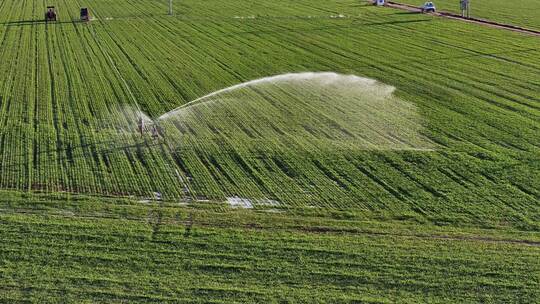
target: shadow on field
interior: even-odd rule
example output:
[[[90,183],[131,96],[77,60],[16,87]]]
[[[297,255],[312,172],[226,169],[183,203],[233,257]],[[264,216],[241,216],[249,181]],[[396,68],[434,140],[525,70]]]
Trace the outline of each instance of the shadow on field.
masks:
[[[4,22],[0,23],[0,25],[13,26],[25,26],[34,25],[49,24],[53,25],[54,24],[65,24],[77,22],[81,22],[80,20],[60,21],[45,22],[44,20],[23,20],[19,21],[14,21]]]
[[[73,163],[77,160],[92,158],[97,159],[101,159],[113,153],[121,152],[128,153],[135,153],[141,149],[150,149],[162,146],[164,142],[158,141],[143,141],[131,144],[123,144],[113,140],[109,140],[105,141],[95,142],[76,145],[67,144],[63,146],[57,143],[57,149],[39,151],[35,150],[31,152],[15,154],[10,154],[10,157],[26,159],[29,155],[33,156],[34,160],[39,158],[39,156],[44,155],[54,158],[55,161]],[[13,168],[20,168],[21,164],[25,164],[27,162],[23,161],[6,165],[0,164],[0,168],[4,169]],[[82,151],[77,157],[75,152],[78,150]]]
[[[368,23],[364,23],[359,25],[366,26],[388,25],[405,24],[412,23],[426,22],[430,22],[433,20],[429,19],[413,19],[415,20],[397,21],[378,22]]]
[[[422,14],[421,12],[409,11],[406,11],[402,12],[397,12],[392,15],[411,15]]]
[[[14,26],[20,26],[38,24],[45,24],[45,21],[43,20],[21,20],[19,21],[12,21],[4,22],[0,23],[1,25]]]
[[[348,5],[347,6],[347,7],[356,8],[372,8],[376,6],[373,3],[369,2],[364,3],[358,2],[360,3],[355,3]]]

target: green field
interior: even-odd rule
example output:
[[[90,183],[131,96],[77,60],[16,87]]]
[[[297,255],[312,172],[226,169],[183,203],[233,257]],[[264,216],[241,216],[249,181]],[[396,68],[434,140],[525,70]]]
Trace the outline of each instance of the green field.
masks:
[[[536,30],[540,30],[540,2],[535,0],[520,0],[514,1],[494,0],[484,1],[470,0],[470,7],[471,17],[482,18],[498,22],[519,26]],[[457,13],[461,13],[459,0],[439,0],[434,2],[439,10]],[[419,0],[404,0],[399,2],[419,6],[425,2]]]
[[[231,303],[292,302],[326,303],[331,302],[390,303],[447,302],[533,303],[538,301],[540,242],[539,233],[511,230],[444,227],[403,221],[373,221],[354,214],[336,211],[306,210],[302,214],[255,212],[242,209],[230,210],[201,205],[194,208],[180,208],[176,205],[162,204],[143,204],[127,200],[25,195],[4,192],[0,203],[1,239],[2,243],[0,276],[2,280],[0,300],[7,303],[28,302],[118,303],[123,302],[164,303],[191,302]]]
[[[370,5],[353,0],[277,1],[175,1],[175,16],[167,16],[167,1],[67,1],[7,0],[0,3],[0,225],[0,301],[9,302],[259,302],[462,302],[535,303],[540,297],[540,38],[534,36]],[[532,2],[529,10],[506,19],[502,8],[494,11],[493,20],[535,27],[537,13]],[[160,126],[161,139],[138,135],[137,122],[143,112]],[[60,21],[48,24],[42,22],[45,5],[56,4]],[[78,9],[88,5],[95,19],[89,23],[78,23]],[[271,76],[277,77],[219,92],[225,88]]]

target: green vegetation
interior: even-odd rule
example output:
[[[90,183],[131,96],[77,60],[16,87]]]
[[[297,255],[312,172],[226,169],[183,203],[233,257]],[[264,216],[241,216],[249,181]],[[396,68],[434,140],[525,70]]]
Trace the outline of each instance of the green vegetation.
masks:
[[[533,303],[538,300],[540,244],[538,234],[513,231],[439,227],[405,222],[382,222],[365,220],[350,213],[313,210],[300,214],[259,212],[200,204],[194,208],[141,203],[124,199],[23,195],[3,192],[0,201],[0,240],[3,245],[0,249],[0,302],[13,303],[20,301],[90,303],[133,302],[156,303],[195,302],[230,303],[235,302],[362,302],[373,303],[464,302]]]
[[[3,188],[149,197],[156,191],[171,201],[188,197],[222,201],[229,196],[276,200],[291,208],[312,205],[332,208],[362,210],[369,217],[398,218],[412,216],[436,222],[538,228],[539,205],[529,203],[538,199],[538,79],[538,38],[428,16],[403,14],[399,11],[377,8],[356,3],[340,3],[334,11],[328,11],[328,1],[297,7],[264,3],[257,6],[239,2],[223,4],[220,17],[213,11],[203,14],[205,5],[192,3],[191,9],[177,7],[177,18],[159,14],[165,6],[156,7],[139,1],[113,4],[98,2],[91,8],[97,20],[89,24],[74,22],[79,4],[70,2],[58,4],[60,22],[55,24],[27,21],[41,17],[42,7],[35,2],[8,1],[3,8],[10,21],[4,23],[2,57],[8,64],[2,66],[2,156],[0,184]],[[373,78],[397,88],[395,95],[415,105],[424,121],[424,135],[437,145],[436,152],[412,151],[369,151],[358,149],[324,151],[324,146],[301,153],[261,148],[256,150],[244,148],[242,143],[231,145],[197,145],[182,147],[182,153],[171,153],[165,144],[141,138],[134,131],[137,122],[132,113],[137,107],[155,117],[208,93],[242,82],[267,76],[300,71],[331,71]],[[233,11],[240,12],[255,19],[237,19]],[[276,15],[266,17],[261,13],[271,11]],[[188,184],[188,195],[180,178]],[[218,2],[208,6],[219,9]],[[147,6],[149,17],[142,13]]]
[[[537,30],[540,30],[540,2],[535,0],[516,0],[512,1],[498,0],[481,1],[477,0],[470,0],[471,14],[472,17],[481,18],[499,22]],[[460,0],[438,0],[434,1],[438,9],[449,12],[460,13]],[[397,2],[420,6],[426,1],[420,0],[402,0]]]
[[[0,243],[0,301],[67,302],[289,301],[338,302],[538,302],[540,286],[540,106],[540,41],[538,37],[370,5],[353,0],[245,1],[175,1],[175,16],[167,16],[167,1],[58,1],[59,22],[46,24],[42,20],[46,2],[33,0],[23,1],[7,0],[0,3],[0,188]],[[136,132],[139,110],[155,118],[212,92],[262,77],[300,72],[331,72],[373,79],[396,90],[391,97],[415,111],[377,112],[392,123],[420,118],[408,127],[427,149],[374,149],[356,143],[364,134],[353,117],[370,118],[343,95],[298,88],[293,95],[286,86],[254,87],[219,99],[220,108],[190,109],[190,119],[176,123],[176,131],[157,141]],[[78,8],[88,5],[95,20],[87,24],[78,22]],[[226,98],[255,103],[239,105],[238,115]],[[253,208],[249,210],[227,206],[226,199]],[[368,124],[368,132],[380,130],[379,124]],[[294,119],[281,114],[294,111]],[[161,193],[163,201],[152,200]]]

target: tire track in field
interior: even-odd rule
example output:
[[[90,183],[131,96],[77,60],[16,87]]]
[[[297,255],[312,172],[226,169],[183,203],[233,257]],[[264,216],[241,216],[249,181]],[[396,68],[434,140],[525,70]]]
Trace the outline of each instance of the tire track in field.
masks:
[[[385,237],[411,238],[424,239],[456,241],[464,241],[494,243],[524,245],[536,247],[540,247],[540,241],[523,239],[496,238],[488,236],[476,235],[455,235],[440,233],[435,234],[421,233],[405,233],[389,232],[368,230],[358,227],[307,226],[301,225],[268,227],[249,223],[242,224],[230,223],[214,223],[199,219],[196,224],[197,226],[212,229],[239,229],[251,231],[288,232],[304,232],[312,234],[331,234]],[[117,217],[112,214],[108,215],[85,215],[79,214],[67,215],[59,213],[47,213],[48,217],[64,219],[105,220],[124,220],[147,224],[152,224],[152,236],[159,231],[159,226],[164,225],[175,225],[179,224],[185,226],[190,225],[192,220],[188,218],[183,221],[179,221],[173,217],[164,217],[159,211],[159,205],[156,209],[152,209],[147,217]],[[60,231],[54,228],[56,224],[50,223],[51,228],[46,230],[45,225],[41,224],[42,229],[33,233],[42,235],[41,239],[48,239],[51,235],[68,237],[75,235],[66,231]],[[44,216],[42,210],[22,209],[15,210],[11,209],[0,209],[4,215],[11,214],[33,215]],[[124,237],[124,234],[109,234],[109,236]],[[6,220],[0,220],[0,224],[4,223],[7,224]],[[20,231],[14,228],[13,232]],[[155,240],[151,236],[150,241]],[[3,231],[4,236],[7,232]]]

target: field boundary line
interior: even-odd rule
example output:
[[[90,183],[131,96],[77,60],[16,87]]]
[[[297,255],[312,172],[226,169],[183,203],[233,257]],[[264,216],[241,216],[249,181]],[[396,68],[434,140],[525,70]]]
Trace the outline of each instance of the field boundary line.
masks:
[[[540,247],[540,241],[532,239],[516,239],[505,237],[499,238],[487,235],[470,234],[464,235],[455,234],[454,235],[443,232],[432,234],[419,232],[403,233],[388,231],[363,230],[358,228],[342,227],[312,226],[288,226],[284,227],[274,226],[263,226],[253,223],[243,223],[233,226],[236,224],[213,222],[203,220],[197,222],[197,226],[207,228],[234,229],[255,230],[259,231],[302,232],[310,234],[329,234],[350,235],[380,237],[389,237],[428,240],[452,241],[465,242],[479,242],[497,244],[508,244],[521,245],[533,247]],[[150,224],[154,226],[183,224],[187,225],[193,222],[189,218],[185,220],[175,220],[170,217],[166,217],[155,211],[159,210],[160,205],[156,205],[157,209],[151,209],[147,216],[140,216],[116,217],[114,213],[78,214],[71,211],[61,212],[43,213],[42,210],[26,209],[22,209],[0,208],[1,215],[30,215],[47,216],[63,218],[94,220],[124,220]],[[191,208],[186,208],[185,212]],[[152,234],[157,233],[154,230]]]
[[[509,24],[501,23],[481,18],[470,18],[464,17],[458,14],[453,13],[444,11],[440,11],[430,15],[433,15],[450,19],[462,21],[494,28],[503,29],[511,31],[529,34],[535,36],[540,36],[540,30],[535,30]],[[387,7],[404,10],[411,12],[416,12],[421,13],[421,9],[416,6],[406,4],[390,1],[388,1],[386,5]]]

